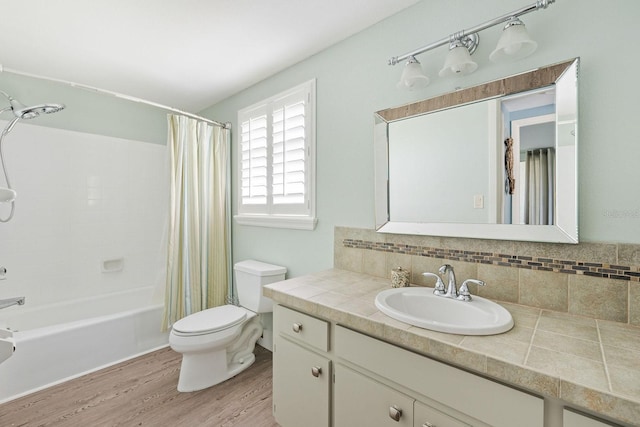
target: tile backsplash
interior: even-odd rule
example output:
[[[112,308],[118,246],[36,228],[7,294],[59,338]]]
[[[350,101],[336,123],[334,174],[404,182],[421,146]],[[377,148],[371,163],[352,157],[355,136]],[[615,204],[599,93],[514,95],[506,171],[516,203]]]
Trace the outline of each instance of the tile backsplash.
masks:
[[[488,285],[472,289],[472,293],[492,299],[600,319],[640,326],[640,245],[608,243],[581,243],[576,245],[408,235],[377,233],[373,230],[342,227],[336,227],[334,238],[334,267],[389,278],[391,269],[399,266],[411,270],[411,284],[433,286],[433,279],[422,276],[422,272],[436,272],[443,263],[453,264],[458,283],[469,278],[484,280]]]

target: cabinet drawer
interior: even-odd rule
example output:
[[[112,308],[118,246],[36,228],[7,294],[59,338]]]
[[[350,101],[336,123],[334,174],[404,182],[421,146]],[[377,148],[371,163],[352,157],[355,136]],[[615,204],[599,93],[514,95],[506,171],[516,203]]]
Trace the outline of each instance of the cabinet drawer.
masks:
[[[538,427],[544,425],[544,400],[540,398],[447,365],[337,325],[335,331],[335,352],[336,356],[355,364],[438,402],[449,402],[456,405],[453,409],[495,427]]]
[[[470,427],[470,425],[462,422],[435,409],[420,402],[415,402],[414,413],[414,427],[428,427],[432,426],[437,427]]]
[[[335,369],[334,404],[334,427],[374,426],[379,427],[387,426],[392,427],[413,427],[413,409],[414,399],[344,366],[336,364]]]
[[[274,326],[276,332],[295,340],[298,340],[325,352],[329,350],[329,323],[327,322],[282,306],[278,305],[274,308]]]

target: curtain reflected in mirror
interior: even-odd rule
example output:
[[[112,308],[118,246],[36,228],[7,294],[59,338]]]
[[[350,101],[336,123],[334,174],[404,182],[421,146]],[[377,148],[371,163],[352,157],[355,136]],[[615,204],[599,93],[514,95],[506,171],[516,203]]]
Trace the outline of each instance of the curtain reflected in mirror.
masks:
[[[555,161],[555,152],[554,148],[544,148],[531,151],[527,151],[525,163],[525,179],[524,210],[525,216],[521,223],[535,225],[553,225],[554,221],[554,201],[555,173],[554,169]]]

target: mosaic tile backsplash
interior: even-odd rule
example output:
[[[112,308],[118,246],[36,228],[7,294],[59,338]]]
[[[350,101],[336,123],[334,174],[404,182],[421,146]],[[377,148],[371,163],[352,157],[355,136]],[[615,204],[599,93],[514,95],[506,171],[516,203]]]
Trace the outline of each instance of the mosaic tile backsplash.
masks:
[[[403,244],[399,243],[387,243],[366,241],[353,239],[343,239],[343,245],[348,248],[355,248],[394,253],[421,256],[451,260],[488,264],[545,271],[550,271],[568,274],[581,274],[596,277],[626,280],[640,281],[640,272],[638,267],[617,265],[606,263],[589,262],[517,255],[454,249],[438,248]]]
[[[488,286],[473,289],[471,293],[497,300],[640,326],[640,245],[607,243],[582,243],[575,245],[424,236],[386,234],[364,229],[336,227],[334,239],[334,267],[368,274],[379,277],[390,278],[392,268],[402,267],[411,271],[411,284],[433,287],[433,280],[422,277],[422,272],[436,272],[440,265],[447,263],[454,266],[458,283],[471,277],[484,280]]]

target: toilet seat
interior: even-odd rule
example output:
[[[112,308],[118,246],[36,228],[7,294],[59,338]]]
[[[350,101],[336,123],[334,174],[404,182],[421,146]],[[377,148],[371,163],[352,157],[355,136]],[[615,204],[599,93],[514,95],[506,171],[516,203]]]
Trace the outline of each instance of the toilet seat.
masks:
[[[244,308],[232,305],[225,305],[201,311],[190,315],[176,322],[172,328],[172,333],[181,336],[193,336],[210,334],[231,328],[243,322],[247,317],[247,312]]]

